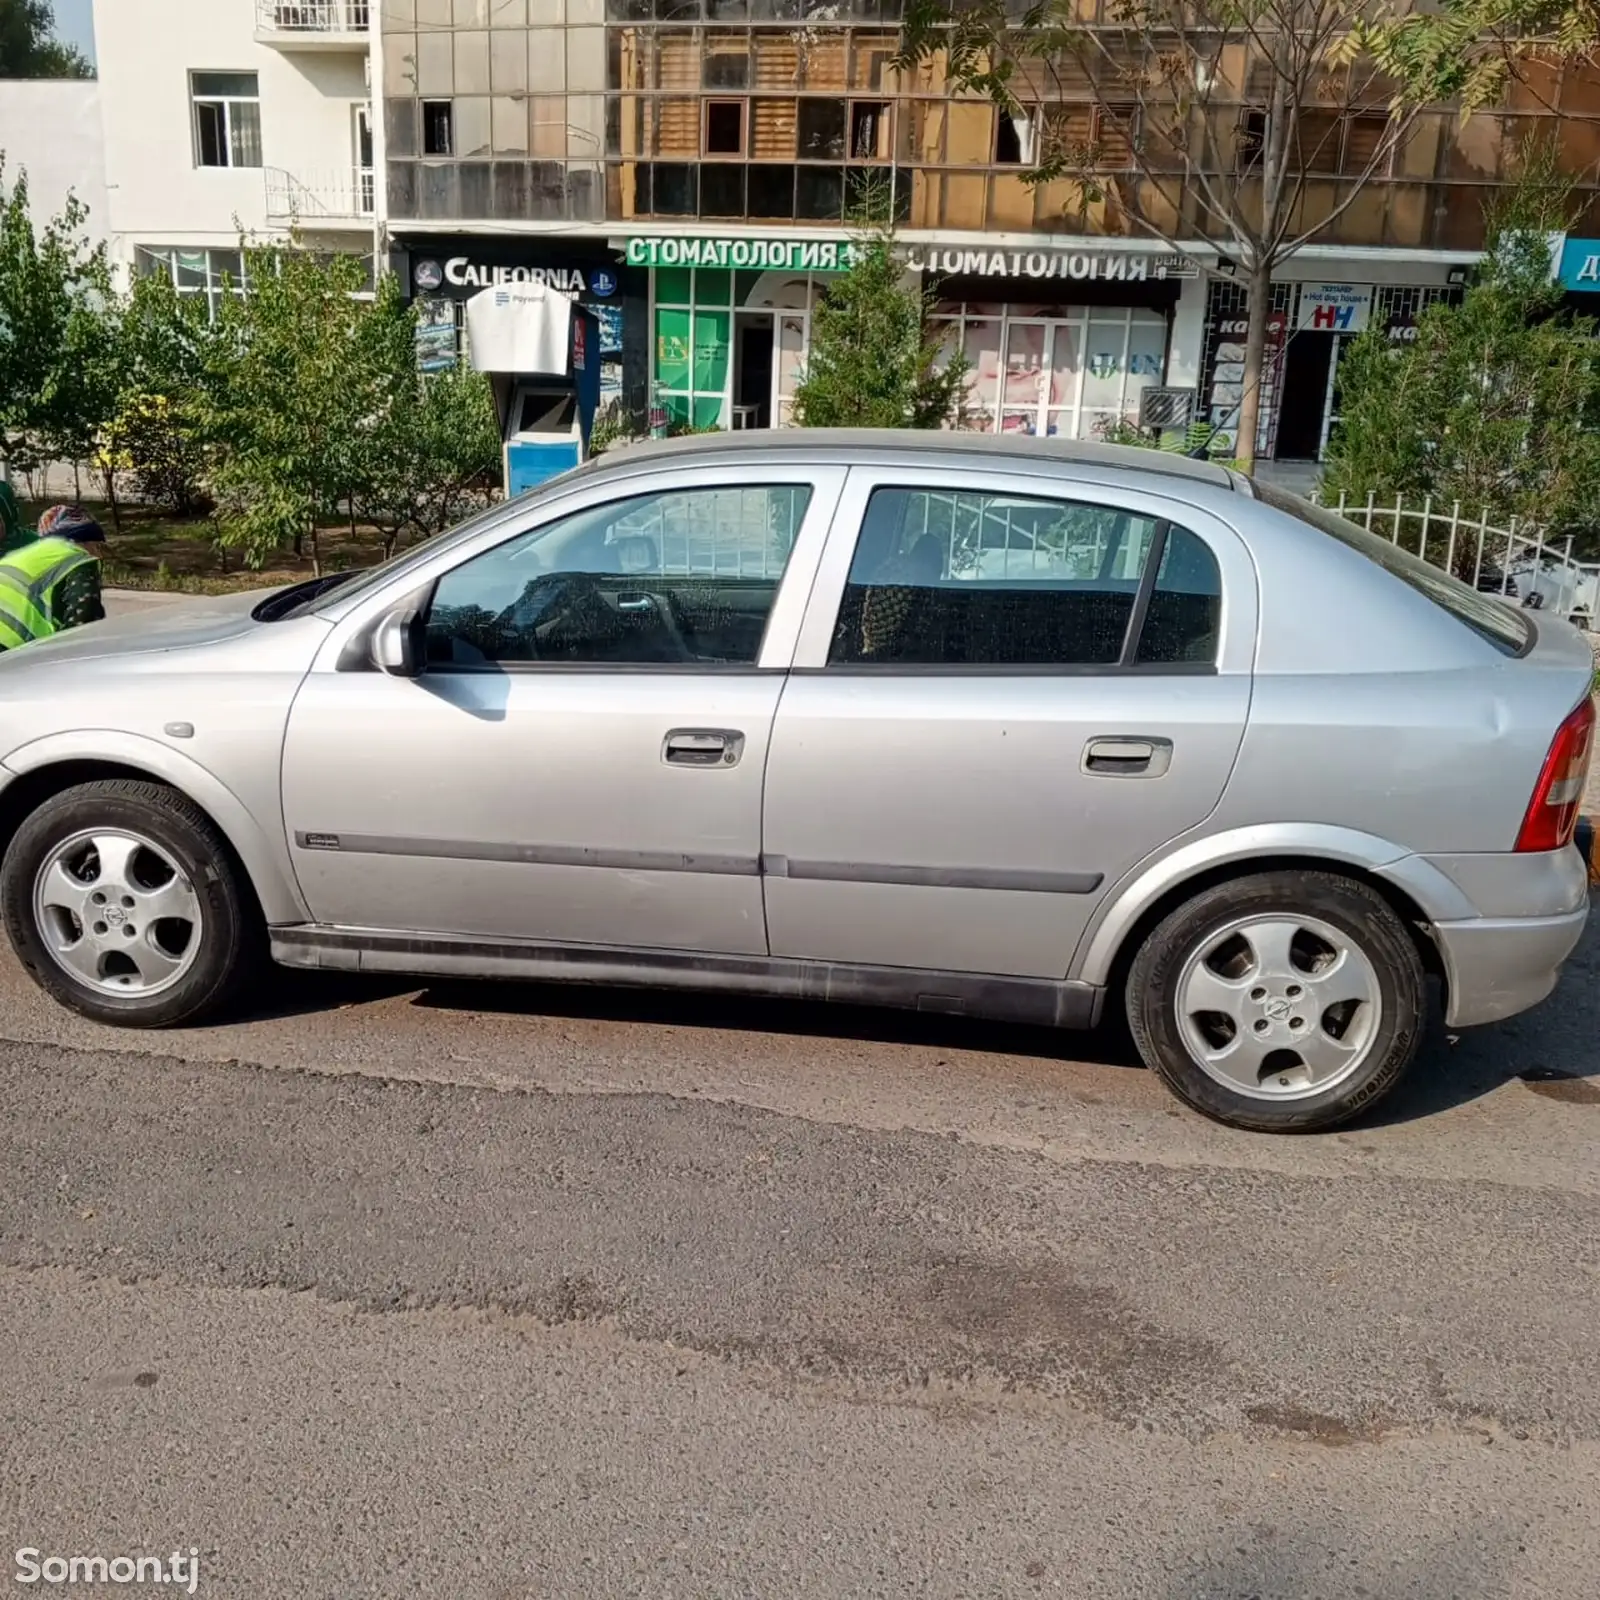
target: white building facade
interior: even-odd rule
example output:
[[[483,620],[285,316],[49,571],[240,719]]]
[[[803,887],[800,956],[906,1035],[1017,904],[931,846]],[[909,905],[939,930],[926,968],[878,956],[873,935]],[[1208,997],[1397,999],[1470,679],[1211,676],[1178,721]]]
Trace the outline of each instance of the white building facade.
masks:
[[[8,191],[23,172],[28,179],[31,218],[37,230],[61,213],[70,194],[89,210],[87,232],[97,241],[105,237],[108,202],[99,84],[92,80],[10,80],[0,87],[0,155],[4,160],[4,182]]]
[[[377,258],[381,199],[370,112],[370,30],[374,0],[113,0],[96,5],[95,32],[107,200],[105,230],[115,264],[125,273],[169,271],[181,292],[216,297],[241,281],[240,238],[285,237],[294,229],[308,246]]]

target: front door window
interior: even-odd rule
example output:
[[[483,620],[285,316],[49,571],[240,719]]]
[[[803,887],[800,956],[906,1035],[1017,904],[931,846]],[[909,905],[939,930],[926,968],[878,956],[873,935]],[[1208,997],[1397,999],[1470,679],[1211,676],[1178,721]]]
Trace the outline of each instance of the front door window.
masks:
[[[431,670],[465,670],[577,663],[644,666],[753,666],[758,659],[768,619],[812,491],[807,485],[670,490],[591,508],[530,532],[463,564],[439,580],[426,621],[427,658]]]

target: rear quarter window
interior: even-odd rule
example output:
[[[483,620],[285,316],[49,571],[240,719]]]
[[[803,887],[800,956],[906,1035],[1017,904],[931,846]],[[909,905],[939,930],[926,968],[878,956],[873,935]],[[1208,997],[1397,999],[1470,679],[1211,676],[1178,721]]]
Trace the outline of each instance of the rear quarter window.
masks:
[[[1257,482],[1252,487],[1261,502],[1310,526],[1358,552],[1445,611],[1506,656],[1521,656],[1532,646],[1532,625],[1521,611],[1477,590],[1388,540],[1331,511],[1291,493]]]

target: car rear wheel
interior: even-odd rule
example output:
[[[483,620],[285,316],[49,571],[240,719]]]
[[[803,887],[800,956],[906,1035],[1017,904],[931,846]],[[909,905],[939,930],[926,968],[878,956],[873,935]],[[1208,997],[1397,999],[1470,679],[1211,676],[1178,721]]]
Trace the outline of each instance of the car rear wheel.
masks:
[[[184,796],[156,782],[106,779],[77,786],[47,800],[18,829],[0,867],[0,901],[12,947],[35,980],[58,1001],[88,1017],[126,1027],[168,1027],[199,1022],[221,1010],[233,996],[253,952],[254,909],[228,846],[210,820]]]
[[[1253,875],[1214,886],[1174,910],[1151,932],[1132,963],[1126,999],[1129,1024],[1142,1059],[1189,1105],[1220,1122],[1255,1131],[1308,1132],[1333,1127],[1369,1108],[1394,1089],[1416,1056],[1425,1019],[1425,974],[1416,944],[1390,904],[1372,888],[1334,874],[1286,870]]]

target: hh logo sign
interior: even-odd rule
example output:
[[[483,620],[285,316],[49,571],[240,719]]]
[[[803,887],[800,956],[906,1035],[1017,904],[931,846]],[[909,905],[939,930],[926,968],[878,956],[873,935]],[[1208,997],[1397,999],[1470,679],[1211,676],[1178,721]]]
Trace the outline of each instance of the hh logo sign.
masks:
[[[1313,308],[1311,323],[1312,328],[1338,332],[1354,332],[1357,308],[1349,305],[1338,306],[1330,305],[1323,305]]]
[[[1306,284],[1301,286],[1297,326],[1299,330],[1354,334],[1366,329],[1370,315],[1373,291],[1370,285],[1326,284]]]

